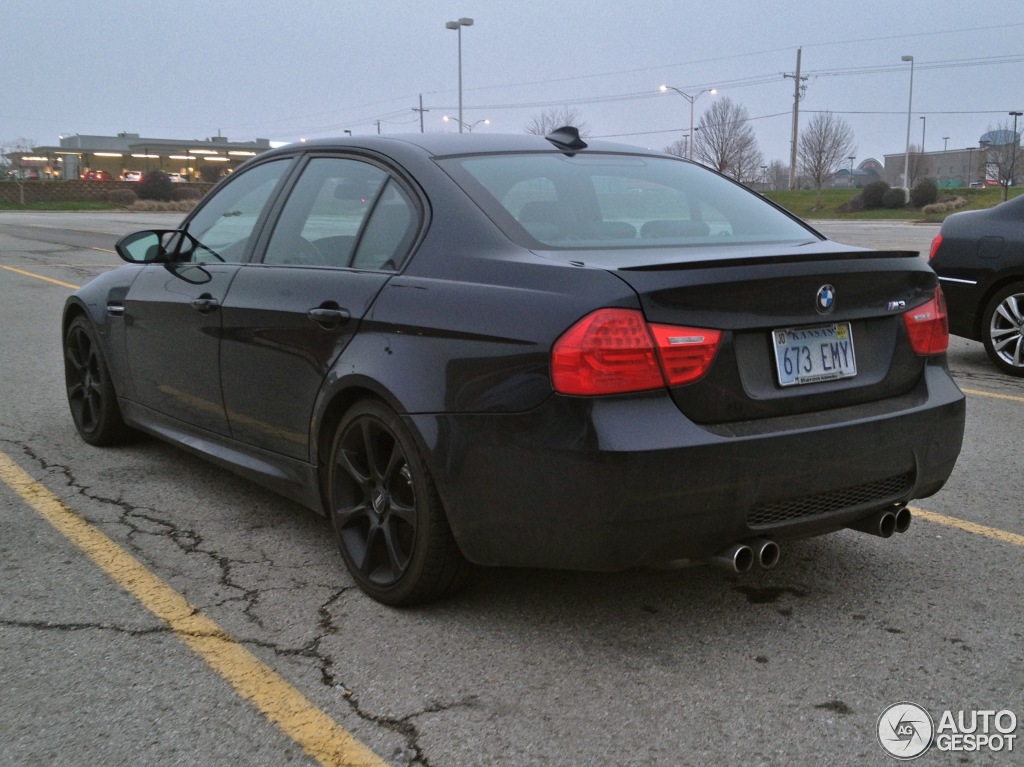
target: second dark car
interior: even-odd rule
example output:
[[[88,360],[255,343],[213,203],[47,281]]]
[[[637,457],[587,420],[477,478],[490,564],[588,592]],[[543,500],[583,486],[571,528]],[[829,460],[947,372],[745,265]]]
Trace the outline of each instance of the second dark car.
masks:
[[[946,218],[931,247],[930,264],[937,273],[947,299],[951,333],[983,343],[990,359],[1002,372],[1015,376],[1024,376],[1024,195],[990,209],[953,214]]]
[[[358,585],[382,603],[409,604],[447,594],[465,578],[466,563],[605,570],[684,559],[717,561],[736,571],[774,564],[785,541],[851,527],[886,536],[909,525],[908,501],[938,492],[953,470],[963,436],[964,399],[945,367],[949,328],[935,274],[912,253],[870,251],[833,243],[744,187],[694,163],[637,148],[583,142],[572,129],[548,136],[417,135],[308,142],[267,152],[246,163],[214,190],[177,230],[131,234],[117,245],[128,265],[100,276],[69,298],[63,318],[67,391],[75,426],[90,444],[111,444],[134,428],[161,437],[275,489],[331,517],[344,560]]]

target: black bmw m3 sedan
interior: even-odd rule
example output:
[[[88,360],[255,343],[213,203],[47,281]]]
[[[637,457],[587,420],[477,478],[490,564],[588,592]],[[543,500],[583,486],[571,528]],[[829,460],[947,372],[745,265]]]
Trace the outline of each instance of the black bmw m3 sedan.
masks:
[[[951,474],[961,446],[966,405],[947,368],[948,322],[936,276],[915,253],[875,251],[833,243],[759,195],[698,164],[635,147],[586,141],[569,127],[547,136],[418,135],[313,141],[267,151],[221,182],[175,230],[134,233],[117,244],[126,265],[101,275],[70,297],[62,315],[67,391],[74,424],[87,443],[109,446],[139,431],[165,439],[328,515],[352,578],[373,598],[391,605],[412,604],[442,597],[464,583],[470,564],[608,570],[683,560],[714,561],[736,571],[774,565],[787,541],[851,527],[886,536],[910,526],[909,501],[936,493]]]

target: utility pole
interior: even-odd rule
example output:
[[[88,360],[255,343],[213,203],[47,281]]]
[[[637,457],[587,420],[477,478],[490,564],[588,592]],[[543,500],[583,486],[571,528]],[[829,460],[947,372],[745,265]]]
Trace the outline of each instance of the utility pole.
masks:
[[[784,78],[794,78],[794,97],[791,151],[789,187],[790,191],[796,189],[796,173],[798,138],[798,126],[799,104],[802,88],[801,83],[808,78],[800,76],[802,48],[798,48],[795,74],[783,74]]]
[[[419,113],[420,127],[420,132],[424,134],[424,112],[431,110],[423,108],[423,104],[422,93],[419,96],[419,108],[412,108],[412,111]]]

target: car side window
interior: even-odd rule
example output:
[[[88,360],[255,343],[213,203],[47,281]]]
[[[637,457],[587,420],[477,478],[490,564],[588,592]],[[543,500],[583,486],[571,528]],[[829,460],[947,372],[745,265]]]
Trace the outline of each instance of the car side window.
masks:
[[[375,270],[396,270],[412,244],[418,228],[418,218],[415,206],[410,196],[394,179],[390,179],[381,194],[359,239],[352,264],[355,268]]]
[[[289,196],[270,240],[263,260],[264,264],[349,267],[365,269],[395,268],[398,259],[403,256],[416,232],[418,221],[415,204],[385,170],[373,164],[355,159],[318,157],[310,160]]]
[[[198,263],[240,263],[247,260],[249,242],[262,212],[277,185],[292,162],[292,158],[283,158],[258,165],[233,177],[210,198],[189,222],[187,229],[189,237],[184,240],[179,256],[183,260]]]

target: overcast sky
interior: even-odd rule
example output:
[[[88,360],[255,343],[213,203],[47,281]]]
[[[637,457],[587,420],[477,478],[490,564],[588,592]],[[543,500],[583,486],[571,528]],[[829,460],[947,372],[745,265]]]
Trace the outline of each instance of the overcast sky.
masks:
[[[920,144],[924,126],[926,151],[974,146],[983,132],[1013,120],[1006,112],[1024,109],[1024,4],[1018,0],[982,5],[951,0],[854,0],[850,2],[727,0],[706,1],[442,0],[176,0],[169,2],[146,0],[5,0],[0,10],[0,145],[24,137],[36,145],[57,144],[59,135],[135,133],[156,138],[202,139],[219,133],[233,140],[264,138],[279,141],[357,133],[419,131],[416,107],[422,93],[426,131],[458,131],[441,116],[457,114],[457,32],[446,29],[444,22],[470,16],[475,25],[461,29],[465,121],[491,120],[477,131],[519,132],[544,109],[565,106],[577,111],[593,136],[662,149],[689,127],[689,103],[678,94],[658,92],[663,82],[691,93],[714,87],[719,91],[696,100],[696,119],[713,98],[728,97],[746,108],[766,162],[789,159],[794,84],[797,50],[801,46],[806,92],[801,104],[801,127],[815,111],[833,111],[851,124],[857,146],[856,161],[904,151],[911,67],[900,56],[914,55],[912,143]]]

